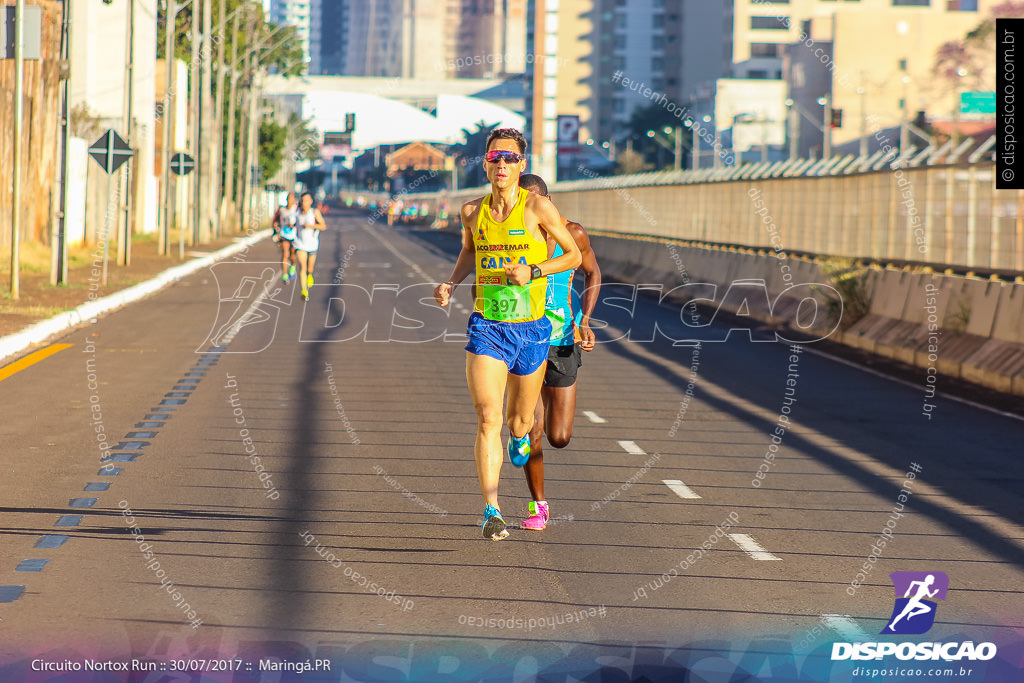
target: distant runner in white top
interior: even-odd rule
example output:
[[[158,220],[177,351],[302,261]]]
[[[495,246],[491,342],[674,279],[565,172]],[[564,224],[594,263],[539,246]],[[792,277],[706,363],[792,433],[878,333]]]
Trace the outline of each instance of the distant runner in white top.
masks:
[[[300,202],[300,210],[296,220],[297,234],[294,245],[298,256],[300,269],[299,280],[302,287],[302,298],[308,301],[308,288],[313,285],[313,274],[319,243],[319,233],[327,227],[320,210],[313,207],[313,196],[307,192],[302,194]]]
[[[285,283],[296,274],[294,241],[296,236],[296,224],[298,213],[294,192],[289,192],[284,206],[278,208],[273,220],[274,236],[274,241],[279,242],[282,249],[282,264],[283,270],[282,279]]]

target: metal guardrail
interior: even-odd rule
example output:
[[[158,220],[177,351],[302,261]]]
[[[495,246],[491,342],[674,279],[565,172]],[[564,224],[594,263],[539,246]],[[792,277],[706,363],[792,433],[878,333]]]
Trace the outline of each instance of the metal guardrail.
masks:
[[[636,235],[865,259],[883,263],[942,265],[961,270],[1024,274],[1024,191],[995,191],[994,166],[989,160],[995,140],[991,138],[980,145],[970,138],[954,148],[950,142],[935,148],[882,151],[863,157],[849,155],[820,160],[804,159],[726,167],[590,178],[551,184],[549,189],[562,214],[590,228],[623,235]],[[488,192],[485,187],[465,189],[455,193],[403,195],[403,200],[427,204],[432,214],[443,196],[457,225],[459,204]]]

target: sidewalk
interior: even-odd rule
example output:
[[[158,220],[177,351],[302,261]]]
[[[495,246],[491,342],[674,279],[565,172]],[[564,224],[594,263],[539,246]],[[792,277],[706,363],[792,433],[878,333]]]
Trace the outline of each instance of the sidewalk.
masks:
[[[244,235],[223,236],[194,249],[186,248],[184,261],[177,259],[177,244],[172,251],[173,256],[159,256],[155,237],[137,236],[133,239],[132,259],[130,266],[116,266],[112,257],[108,263],[108,285],[93,289],[99,278],[99,270],[94,274],[92,248],[75,249],[70,258],[68,285],[55,287],[49,283],[48,247],[34,244],[26,245],[20,276],[20,297],[16,302],[10,299],[10,267],[0,270],[0,277],[4,277],[4,290],[0,297],[0,364],[7,357],[60,331],[73,327],[81,321],[75,310],[88,303],[89,315],[96,315],[147,295],[211,261],[223,258],[267,237],[270,231],[265,229],[248,238]]]

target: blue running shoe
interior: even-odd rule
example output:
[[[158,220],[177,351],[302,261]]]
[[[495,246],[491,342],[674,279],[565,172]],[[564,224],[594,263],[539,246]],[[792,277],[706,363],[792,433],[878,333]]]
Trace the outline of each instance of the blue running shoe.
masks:
[[[486,505],[484,514],[485,519],[482,525],[482,530],[484,538],[489,538],[490,540],[497,541],[504,539],[509,535],[500,511],[495,507],[491,505]]]
[[[516,467],[523,467],[529,459],[531,452],[529,434],[519,438],[514,437],[510,434],[507,450],[511,463]]]

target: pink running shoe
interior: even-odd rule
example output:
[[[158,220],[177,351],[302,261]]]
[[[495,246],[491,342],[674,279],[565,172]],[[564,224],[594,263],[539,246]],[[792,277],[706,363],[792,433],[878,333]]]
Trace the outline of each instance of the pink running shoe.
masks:
[[[545,501],[531,501],[529,504],[529,512],[531,516],[521,522],[521,528],[540,531],[545,529],[550,517],[548,503]]]

